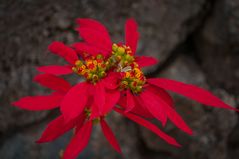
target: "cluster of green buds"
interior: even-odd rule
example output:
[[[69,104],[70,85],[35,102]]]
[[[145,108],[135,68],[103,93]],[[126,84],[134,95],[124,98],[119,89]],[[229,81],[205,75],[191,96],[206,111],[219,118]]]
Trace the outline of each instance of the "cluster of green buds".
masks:
[[[94,84],[100,80],[100,79],[105,77],[106,76],[106,72],[109,68],[109,62],[104,60],[104,57],[100,54],[99,54],[95,57],[96,56],[92,56],[87,59],[83,61],[81,60],[77,60],[74,67],[72,67],[73,72],[77,73],[77,74],[85,77],[86,79]]]

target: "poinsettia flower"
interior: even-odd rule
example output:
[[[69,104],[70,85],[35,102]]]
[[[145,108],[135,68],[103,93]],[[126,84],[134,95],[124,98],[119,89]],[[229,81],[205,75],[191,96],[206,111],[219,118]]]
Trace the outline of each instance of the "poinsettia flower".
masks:
[[[162,82],[169,82],[160,84],[163,79],[149,79],[148,81],[141,70],[142,67],[149,66],[156,64],[158,61],[151,57],[141,56],[135,56],[139,36],[137,23],[132,19],[127,20],[125,26],[125,44],[120,43],[118,44],[112,44],[107,31],[105,27],[100,23],[91,19],[78,19],[79,26],[77,29],[85,42],[77,43],[72,46],[79,52],[83,53],[85,49],[91,50],[93,56],[95,48],[100,48],[108,51],[112,45],[112,53],[108,60],[113,61],[117,67],[115,72],[120,72],[121,76],[120,88],[122,93],[119,103],[124,108],[126,113],[131,112],[146,117],[153,117],[159,120],[164,126],[169,118],[178,128],[191,135],[192,131],[177,112],[174,108],[173,98],[167,93],[165,89],[168,89],[182,94],[204,104],[222,108],[233,109],[233,108],[225,104],[219,99],[207,91],[195,86],[191,87],[189,85],[177,83],[170,80]]]
[[[79,26],[78,28],[77,26],[77,32],[78,30],[80,36],[83,38],[84,42],[78,42],[72,45],[78,53],[82,55],[86,52],[92,55],[94,55],[97,53],[101,52],[103,55],[108,57],[111,56],[112,50],[114,51],[116,44],[111,41],[109,34],[107,30],[104,25],[103,25],[99,22],[95,20],[86,18],[80,18],[76,21]],[[152,57],[142,56],[137,56],[135,54],[137,46],[137,42],[139,37],[139,34],[137,30],[137,24],[134,19],[128,19],[125,26],[125,45],[121,45],[123,46],[119,49],[119,54],[115,55],[116,56],[117,56],[126,51],[129,51],[129,54],[134,55],[135,55],[135,57],[133,57],[140,67],[144,67],[149,66],[156,64],[158,60]],[[130,58],[129,56],[125,57],[125,58],[129,57]]]
[[[135,53],[136,48],[138,39],[137,24],[132,20],[128,20],[126,23],[126,44],[122,46],[115,44],[113,48],[113,54],[120,56],[118,61],[120,65],[124,67],[117,70],[121,73],[121,82],[120,87],[123,93],[118,104],[124,108],[126,113],[130,112],[146,117],[153,117],[159,120],[164,126],[169,118],[178,128],[191,135],[192,131],[189,127],[184,121],[174,108],[174,104],[173,100],[166,90],[169,90],[178,93],[198,102],[207,105],[220,108],[230,109],[238,111],[238,110],[226,104],[218,98],[212,94],[210,92],[196,86],[190,85],[172,80],[167,79],[159,78],[146,79],[141,69],[142,64],[144,66],[148,65],[153,64],[148,58],[143,58],[137,62],[131,52]]]
[[[85,81],[79,83],[74,86],[67,92],[60,105],[60,109],[63,115],[66,119],[68,121],[74,118],[83,112],[86,106],[88,100],[94,100],[98,108],[99,114],[103,115],[104,114],[111,110],[109,109],[106,111],[104,106],[106,98],[106,94],[109,99],[113,99],[116,93],[107,93],[107,91],[112,92],[111,90],[116,88],[108,88],[115,85],[115,80],[111,79],[116,75],[107,71],[111,68],[111,63],[99,50],[98,53],[90,56],[84,56],[84,59],[81,55],[79,58],[75,50],[71,48],[60,42],[54,42],[48,47],[51,52],[60,56],[64,58],[69,64],[64,66],[57,65],[47,66],[38,67],[38,70],[45,73],[57,75],[63,75],[71,73],[75,73],[80,76],[85,78]],[[109,106],[110,108],[114,106],[117,101]],[[117,93],[119,97],[119,92],[117,92]],[[117,96],[115,99],[118,100]]]
[[[112,146],[118,153],[122,153],[119,145],[112,131],[106,122],[104,118],[105,117],[98,117],[94,119],[91,119],[91,113],[89,108],[88,110],[90,111],[86,111],[82,113],[82,114],[68,122],[64,121],[64,116],[62,115],[58,117],[48,124],[42,135],[39,140],[35,141],[38,143],[43,143],[52,141],[56,139],[64,134],[70,130],[74,129],[74,133],[72,138],[65,150],[63,156],[64,159],[75,159],[78,155],[78,154],[82,152],[87,145],[89,141],[93,126],[94,125],[100,123],[100,125],[104,135],[108,141]]]
[[[68,82],[61,78],[50,74],[42,74],[35,76],[34,80],[43,86],[44,86],[53,90],[55,91],[49,95],[45,95],[31,96],[24,97],[17,101],[12,103],[14,105],[20,108],[34,111],[47,110],[53,109],[59,107],[62,100],[66,94],[69,89],[70,91],[71,86]]]

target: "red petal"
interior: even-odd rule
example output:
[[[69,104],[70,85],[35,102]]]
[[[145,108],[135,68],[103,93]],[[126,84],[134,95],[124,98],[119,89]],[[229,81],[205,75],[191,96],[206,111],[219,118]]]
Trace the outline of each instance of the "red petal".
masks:
[[[139,66],[139,67],[143,68],[141,67],[145,67],[157,64],[158,62],[158,60],[152,57],[142,56],[137,56],[135,60]]]
[[[140,116],[147,118],[153,118],[152,114],[145,108],[143,103],[141,103],[141,99],[137,96],[132,96],[135,104],[135,108],[134,106],[133,109],[129,112],[131,112]],[[121,106],[124,109],[128,108],[127,107],[127,102],[126,93],[122,92],[121,95],[120,99],[119,99],[117,104]]]
[[[156,87],[153,85],[149,85],[147,88],[148,90],[164,100],[168,105],[174,108],[174,103],[173,98],[168,94],[169,93],[164,90],[164,89],[157,87]]]
[[[60,106],[61,111],[65,118],[66,122],[70,121],[70,120],[75,118],[76,117],[80,114],[81,114],[85,107],[87,102],[88,97],[88,93],[87,88],[88,90],[88,84],[86,83],[80,83],[70,89],[63,99]]]
[[[84,122],[83,121],[83,115],[80,116],[80,117],[73,120],[67,123],[64,120],[64,118],[62,114],[61,116],[60,116],[49,123],[47,127],[38,141],[35,141],[38,143],[49,142],[54,140],[68,131],[74,127],[75,127],[76,124]]]
[[[50,94],[52,95],[42,96],[30,96],[22,98],[21,99],[17,101],[12,103],[14,105],[23,109],[31,110],[33,111],[48,110],[53,109],[59,106],[64,96],[59,94]]]
[[[169,106],[165,106],[165,108],[164,108],[166,112],[169,119],[180,129],[186,133],[190,135],[194,134],[193,133],[193,132],[190,127],[186,124],[179,114],[171,107]]]
[[[75,136],[72,138],[65,151],[63,155],[63,158],[66,159],[75,159],[80,152],[86,147],[90,138],[90,137],[92,130],[92,123],[91,121],[87,121],[89,122],[85,123]]]
[[[36,76],[35,75],[34,81],[38,82],[40,84],[43,86],[47,87],[53,90],[61,92],[67,92],[71,87],[71,85],[66,81],[62,78],[58,77],[54,75],[48,74],[40,74]]]
[[[127,106],[125,112],[128,112],[132,110],[135,106],[135,104],[133,96],[129,90],[127,90],[126,96],[127,100],[127,104],[126,102]]]
[[[208,91],[196,86],[168,79],[158,78],[151,78],[153,79],[148,79],[148,83],[152,84],[161,88],[172,91],[176,93],[178,93],[191,99],[203,104],[208,105],[215,107],[229,109],[237,111],[239,111],[239,110],[236,109],[226,104],[218,98],[212,94]]]
[[[170,100],[171,101],[165,100],[165,98],[164,97],[168,97],[169,96],[161,96],[161,94],[158,94],[159,93],[155,91],[158,89],[156,89],[152,92],[157,94],[154,94],[158,96],[153,97],[157,100],[157,101],[160,106],[163,107],[164,111],[164,112],[167,116],[178,128],[187,133],[191,135],[192,135],[192,131],[188,126],[183,120],[180,115],[178,115],[176,111],[173,109],[172,105],[169,105],[173,102]],[[150,86],[148,87],[147,88],[148,91],[152,91],[154,87]],[[166,98],[167,100],[169,98]],[[160,93],[160,91],[158,92]],[[165,93],[164,95],[166,95]]]
[[[109,33],[108,32],[106,28],[99,22],[93,19],[83,18],[79,18],[75,21],[80,25],[80,28],[89,28],[100,32],[109,39],[110,39]]]
[[[132,110],[131,112],[132,112],[143,117],[148,118],[153,118],[153,115],[148,111],[149,110],[145,108],[144,103],[143,104],[139,96],[134,96],[134,100],[136,105]]]
[[[125,28],[125,37],[126,45],[129,46],[130,46],[130,49],[131,47],[133,53],[135,53],[137,47],[138,37],[139,39],[139,34],[137,30],[138,27],[136,21],[133,19],[129,19],[126,21]]]
[[[144,103],[145,106],[152,115],[157,119],[162,122],[163,125],[165,125],[167,121],[167,116],[166,116],[164,108],[158,100],[157,101],[157,96],[147,90],[143,90],[145,91],[141,92],[140,97],[142,102],[140,103]]]
[[[119,86],[120,74],[115,72],[111,72],[103,79],[102,80],[103,85],[104,83],[105,88],[110,89],[115,89]]]
[[[168,143],[175,146],[179,147],[181,146],[176,140],[160,130],[158,127],[146,120],[136,115],[129,113],[125,113],[121,110],[117,108],[113,108],[116,109],[114,110],[121,114],[125,116],[131,120],[145,127],[156,134],[163,139]]]
[[[105,104],[103,108],[103,114],[105,114],[112,110],[112,109],[117,103],[120,97],[120,92],[118,91],[111,91],[106,94],[106,99]]]
[[[72,73],[72,71],[71,66],[63,66],[55,65],[51,65],[49,66],[42,66],[37,68],[38,71],[41,72],[49,74],[58,75],[64,75]]]
[[[82,58],[85,58],[86,56],[88,54],[94,56],[98,55],[100,53],[105,56],[108,54],[108,51],[94,46],[88,44],[84,42],[77,42],[79,43],[74,43],[72,47],[76,49],[74,50],[78,51],[76,52],[80,54]],[[85,54],[86,52],[87,54]]]
[[[68,62],[73,65],[75,65],[75,61],[79,60],[78,59],[78,57],[75,51],[71,48],[67,46],[60,42],[56,42],[58,41],[51,43],[48,47],[49,50],[53,53],[58,55],[62,57]]]
[[[122,153],[121,149],[117,141],[117,140],[114,135],[112,131],[108,125],[104,120],[101,120],[100,122],[102,130],[105,136],[108,141],[112,146],[118,153]]]
[[[96,47],[100,47],[98,48],[104,49],[108,51],[108,54],[112,53],[111,52],[112,44],[109,38],[105,36],[105,35],[98,31],[87,28],[79,28],[80,35],[85,41],[91,45],[92,45]]]
[[[100,114],[104,113],[103,112],[104,107],[103,109],[103,107],[105,103],[105,97],[106,95],[104,87],[102,83],[100,82],[98,82],[95,86],[95,91],[94,96],[95,104],[98,105],[98,109]]]

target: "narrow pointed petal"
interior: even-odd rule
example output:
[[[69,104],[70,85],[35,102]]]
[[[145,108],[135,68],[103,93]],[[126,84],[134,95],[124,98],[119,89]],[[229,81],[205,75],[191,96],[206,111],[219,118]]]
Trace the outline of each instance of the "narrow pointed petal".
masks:
[[[120,97],[120,92],[118,91],[111,91],[106,94],[106,99],[105,104],[103,108],[103,114],[105,114],[112,110],[112,109],[117,103]]]
[[[84,42],[76,42],[78,43],[74,43],[72,46],[80,56],[84,58],[88,56],[87,55],[88,54],[93,56],[95,56],[99,54],[103,54],[101,55],[106,56],[108,55],[108,51],[104,49],[93,46],[88,44]],[[86,54],[84,53],[88,53]]]
[[[71,87],[71,85],[66,81],[62,78],[58,77],[54,75],[48,74],[40,74],[34,77],[34,81],[38,82],[40,85],[41,83],[41,85],[56,91],[61,92],[67,92]]]
[[[165,125],[167,121],[167,117],[165,113],[165,111],[163,105],[160,104],[157,99],[157,96],[147,90],[144,90],[140,95],[140,96],[142,103],[144,103],[145,106],[152,115],[157,119],[162,122],[163,126]]]
[[[237,111],[239,111],[239,110],[236,109],[226,104],[221,100],[208,91],[196,86],[189,84],[187,84],[180,82],[168,79],[160,78],[151,78],[153,79],[148,79],[148,83],[173,92],[178,93],[184,96],[203,104],[215,107],[229,109]]]
[[[87,122],[86,122],[73,138],[72,138],[70,142],[67,146],[66,150],[64,151],[63,158],[66,159],[75,159],[78,155],[87,145],[89,141],[92,130],[92,123],[93,122],[89,121]]]
[[[148,110],[145,106],[140,97],[138,96],[134,96],[135,107],[133,108],[131,112],[143,117],[148,118],[152,118],[154,117]]]
[[[151,131],[156,134],[168,143],[177,147],[178,147],[182,146],[173,138],[168,135],[162,131],[156,126],[148,121],[136,115],[129,113],[125,113],[121,110],[117,108],[114,108],[116,112],[117,112],[125,116],[131,120],[143,126]]]
[[[84,83],[80,83],[70,89],[63,99],[60,106],[60,109],[66,121],[67,122],[76,117],[82,113],[86,105],[88,97],[88,93],[87,88],[88,90],[88,84],[83,82]]]
[[[104,84],[105,88],[112,90],[113,89],[117,89],[115,88],[119,87],[120,78],[121,78],[119,73],[117,72],[118,73],[114,72],[110,72],[103,80],[102,78],[102,83]]]
[[[75,51],[71,48],[67,46],[61,42],[56,42],[58,41],[51,43],[48,47],[48,48],[51,52],[60,56],[66,60],[68,62],[73,65],[75,65],[75,63],[78,59],[78,57]]]
[[[15,106],[19,107],[23,109],[34,111],[48,110],[53,109],[57,107],[59,107],[60,103],[62,100],[64,96],[60,94],[50,94],[52,95],[40,96],[30,96],[24,97],[17,101],[12,103]]]
[[[103,113],[103,109],[104,109],[103,107],[105,103],[105,97],[106,99],[105,95],[106,97],[105,89],[102,83],[100,82],[98,82],[95,86],[95,91],[94,96],[95,104],[97,104],[100,115],[101,114]]]
[[[157,64],[158,62],[159,61],[155,58],[146,56],[136,56],[135,62],[136,60],[136,63],[140,66],[138,67],[142,67],[140,68],[150,66]]]
[[[67,132],[74,127],[79,123],[82,123],[83,119],[83,115],[82,115],[78,118],[74,119],[71,121],[67,123],[64,120],[64,119],[63,115],[61,115],[48,124],[46,129],[44,131],[42,135],[39,140],[35,141],[38,143],[41,143],[53,141],[54,140],[62,135]]]
[[[114,135],[111,129],[105,121],[105,120],[102,119],[100,122],[102,130],[105,136],[108,141],[112,146],[118,153],[122,153],[121,149],[117,141],[117,140]]]
[[[110,39],[109,33],[108,32],[104,25],[100,23],[100,22],[93,19],[85,18],[78,18],[76,21],[79,25],[80,28],[89,28],[100,32],[109,39]]]
[[[127,90],[126,94],[127,102],[127,106],[125,112],[128,112],[132,110],[135,106],[135,104],[133,96],[129,90]]]
[[[194,134],[193,133],[193,131],[191,129],[185,122],[182,118],[173,108],[169,106],[165,106],[165,109],[167,116],[172,122],[173,123],[180,129],[186,133],[190,135]]]
[[[149,85],[147,88],[149,91],[161,98],[170,106],[173,108],[175,107],[174,104],[173,98],[172,98],[168,92],[161,88],[157,87],[156,87],[153,85]]]
[[[139,38],[139,34],[137,30],[138,28],[136,21],[133,19],[129,19],[126,21],[125,28],[125,41],[127,46],[131,46],[129,47],[132,49],[133,55],[136,52],[138,40]]]
[[[105,36],[105,35],[98,31],[87,28],[79,28],[80,35],[85,41],[91,45],[95,46],[108,51],[108,54],[112,53],[111,52],[112,44],[109,38]]]
[[[71,66],[63,66],[55,65],[51,65],[49,66],[42,66],[37,68],[38,71],[41,72],[48,74],[58,75],[62,75],[71,74],[72,72]]]
[[[75,135],[76,134],[80,131],[79,130],[83,127],[86,117],[84,113],[81,117],[82,117],[81,120],[79,120],[76,124],[75,129],[73,130]]]

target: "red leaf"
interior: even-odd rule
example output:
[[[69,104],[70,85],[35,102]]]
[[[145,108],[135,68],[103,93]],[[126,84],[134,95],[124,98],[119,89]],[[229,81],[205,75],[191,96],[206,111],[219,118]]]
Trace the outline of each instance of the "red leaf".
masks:
[[[168,92],[161,88],[157,87],[154,86],[154,85],[151,85],[147,86],[147,88],[148,90],[164,100],[167,104],[173,108],[174,108],[174,103],[173,99],[168,93]]]
[[[97,21],[93,19],[83,18],[79,18],[75,21],[80,25],[80,28],[87,28],[95,30],[102,33],[103,35],[109,39],[110,39],[110,38],[109,34],[107,30],[104,26],[104,25]]]
[[[114,135],[112,131],[106,122],[102,119],[100,122],[102,130],[105,136],[108,141],[112,146],[118,153],[122,153],[121,149],[117,141],[117,140]]]
[[[136,21],[133,19],[129,19],[126,21],[125,28],[125,41],[127,46],[131,46],[129,47],[132,49],[133,55],[136,52],[138,39],[139,39],[139,34],[137,30],[138,27]]]
[[[212,94],[208,91],[196,86],[168,79],[160,78],[151,78],[153,79],[148,79],[148,83],[159,87],[164,89],[172,91],[176,93],[178,93],[191,99],[203,104],[215,107],[229,109],[237,111],[239,111],[239,110],[236,109],[226,104],[217,97]]]
[[[162,98],[165,96],[160,96],[160,94],[154,94],[157,96],[154,96],[154,99],[157,100],[158,104],[162,107],[163,107],[164,113],[178,128],[187,133],[191,135],[192,135],[192,131],[188,126],[183,120],[180,115],[176,114],[178,113],[168,104],[171,104],[172,101],[168,101],[166,100],[165,102],[165,98]],[[152,91],[152,86],[149,86],[147,90],[150,91]],[[152,92],[156,93],[154,92],[156,92],[156,90]]]
[[[165,106],[164,108],[169,119],[180,129],[186,133],[190,135],[194,134],[193,133],[193,132],[189,126],[187,125],[181,117],[172,107],[168,106],[165,105],[166,103],[164,104]]]
[[[59,94],[50,94],[52,95],[40,96],[30,96],[24,97],[17,101],[12,103],[14,105],[23,109],[32,110],[30,111],[35,111],[48,110],[53,109],[59,106],[64,96]]]
[[[152,57],[142,56],[136,56],[135,62],[136,60],[136,63],[140,66],[138,67],[142,67],[140,68],[150,66],[157,64],[158,62],[158,60]]]
[[[78,57],[75,51],[71,48],[67,46],[60,42],[54,41],[56,42],[51,43],[48,47],[49,50],[53,53],[58,55],[62,57],[68,62],[73,65],[75,65],[75,63],[78,59]]]
[[[140,97],[142,102],[140,103],[144,103],[145,106],[152,115],[157,119],[162,122],[163,126],[165,125],[167,121],[167,117],[165,113],[164,107],[158,102],[157,97],[157,96],[150,92],[146,89],[142,92],[141,91]]]
[[[47,87],[53,90],[61,92],[67,92],[71,87],[71,85],[66,81],[62,78],[58,77],[54,75],[48,74],[40,74],[34,77],[34,81],[35,81],[42,85],[43,86]]]
[[[64,75],[72,73],[72,70],[70,66],[63,66],[55,65],[51,65],[49,66],[42,66],[37,68],[38,71],[41,72],[48,74],[59,75]]]
[[[105,95],[106,97],[105,89],[102,83],[100,82],[99,82],[95,85],[95,89],[94,96],[95,103],[98,107],[99,113],[102,114],[103,112],[104,107],[103,109],[103,107],[105,103],[105,97],[106,99]]]
[[[64,152],[63,157],[65,159],[75,159],[80,152],[86,147],[89,141],[92,130],[92,123],[91,121],[87,121],[78,132],[71,140],[66,149]]]
[[[132,110],[135,106],[135,104],[133,96],[129,90],[126,91],[126,96],[127,102],[126,100],[127,103],[125,104],[127,104],[125,112],[128,112]]]
[[[65,118],[66,122],[70,121],[70,120],[75,118],[76,117],[80,114],[81,114],[85,107],[87,102],[88,96],[88,84],[83,82],[81,83],[80,83],[70,89],[63,99],[60,106],[60,109]]]
[[[82,123],[84,121],[83,115],[82,115],[78,118],[74,119],[67,123],[64,120],[64,118],[62,114],[61,116],[60,116],[49,123],[47,127],[44,131],[42,135],[38,141],[35,141],[38,143],[49,142],[54,140],[65,133],[71,129],[77,125],[75,124]]]
[[[117,72],[118,73],[114,72],[109,72],[107,76],[103,79],[102,80],[103,85],[104,83],[105,88],[109,89],[113,90],[111,89],[116,89],[119,85],[120,78],[120,74]]]
[[[89,28],[80,28],[78,29],[80,34],[80,35],[85,41],[91,45],[93,45],[93,46],[109,51],[106,53],[110,54],[111,52],[112,44],[110,39],[100,32]]]
[[[103,107],[103,109],[102,113],[105,114],[112,110],[112,109],[117,103],[120,97],[120,92],[116,90],[117,91],[108,91],[106,95],[106,99],[105,104]]]
[[[100,53],[105,56],[108,54],[108,51],[101,48],[96,47],[88,44],[84,42],[76,42],[78,43],[74,43],[72,47],[76,49],[74,50],[76,50],[78,54],[80,54],[82,58],[85,58],[86,54],[85,53],[89,54],[90,55],[95,56],[99,54]]]
[[[160,130],[158,127],[146,120],[136,115],[129,113],[125,113],[121,110],[117,108],[114,108],[115,111],[125,116],[131,120],[143,126],[156,134],[168,143],[177,147],[180,147],[181,146],[176,140]]]
[[[134,104],[135,102],[135,107],[133,107],[133,108],[130,112],[138,115],[142,117],[149,118],[153,118],[152,114],[145,108],[143,103],[141,103],[141,99],[137,96],[133,96]],[[117,104],[123,108],[125,110],[127,107],[127,102],[126,93],[121,93],[121,95],[120,99],[119,99]]]

